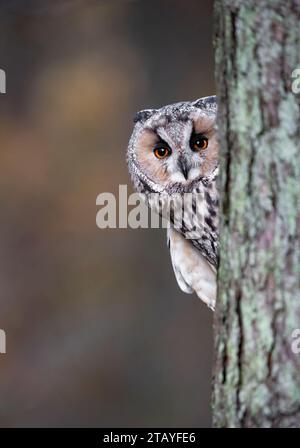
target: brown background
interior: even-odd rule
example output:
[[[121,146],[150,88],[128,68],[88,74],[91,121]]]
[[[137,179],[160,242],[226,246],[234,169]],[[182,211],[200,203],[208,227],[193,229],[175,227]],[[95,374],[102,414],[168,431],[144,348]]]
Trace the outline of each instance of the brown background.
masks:
[[[172,270],[163,230],[99,230],[95,223],[97,194],[107,191],[117,193],[119,184],[129,184],[125,158],[126,145],[132,129],[132,118],[136,110],[213,94],[212,1],[187,0],[35,1],[0,1],[1,18],[0,67],[7,73],[7,93],[0,96],[0,200],[1,208],[0,231],[1,244],[0,257],[0,325],[7,333],[7,355],[0,355],[0,426],[208,426],[210,422],[210,385],[212,354],[212,313],[194,296],[185,295],[178,289]]]

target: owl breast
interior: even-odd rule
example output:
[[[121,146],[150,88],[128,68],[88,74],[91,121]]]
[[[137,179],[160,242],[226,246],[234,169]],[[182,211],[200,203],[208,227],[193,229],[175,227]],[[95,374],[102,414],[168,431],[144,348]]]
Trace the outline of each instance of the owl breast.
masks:
[[[218,198],[217,181],[218,169],[216,169],[211,179],[201,179],[190,186],[189,189],[181,189],[179,184],[175,190],[172,186],[172,191],[165,191],[161,193],[154,193],[145,195],[144,198],[147,204],[151,209],[162,217],[175,229],[197,249],[201,252],[204,258],[216,268],[218,264],[218,210],[219,202]]]

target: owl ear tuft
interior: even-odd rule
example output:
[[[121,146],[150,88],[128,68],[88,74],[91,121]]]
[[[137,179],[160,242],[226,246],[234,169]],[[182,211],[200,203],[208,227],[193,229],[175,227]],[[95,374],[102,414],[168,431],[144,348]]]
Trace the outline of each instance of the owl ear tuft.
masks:
[[[155,109],[147,109],[137,112],[134,118],[134,123],[140,122],[144,122],[145,121],[153,115],[156,111]]]
[[[198,108],[203,109],[209,108],[216,107],[217,103],[217,98],[214,94],[213,96],[209,96],[201,98],[197,100],[192,103],[194,107]]]

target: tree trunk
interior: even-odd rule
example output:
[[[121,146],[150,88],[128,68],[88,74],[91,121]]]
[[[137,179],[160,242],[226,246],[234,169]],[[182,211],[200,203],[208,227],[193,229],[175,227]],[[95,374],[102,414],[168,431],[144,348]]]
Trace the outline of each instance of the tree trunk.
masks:
[[[300,117],[299,109],[300,97],[291,73],[300,65],[300,0],[216,0],[215,5],[216,77],[219,102],[218,128],[221,148],[220,209],[220,263],[218,279],[218,301],[215,316],[215,355],[213,397],[213,425],[219,427],[300,427],[300,354],[294,353],[292,335],[294,330],[300,327]]]

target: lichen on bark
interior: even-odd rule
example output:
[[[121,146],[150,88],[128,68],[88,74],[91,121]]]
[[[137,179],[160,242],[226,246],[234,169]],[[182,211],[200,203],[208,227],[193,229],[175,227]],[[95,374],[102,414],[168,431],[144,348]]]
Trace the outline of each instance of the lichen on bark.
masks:
[[[218,302],[215,317],[215,357],[213,395],[213,424],[217,427],[271,427],[300,426],[300,356],[291,351],[292,331],[300,327],[300,95],[292,92],[292,71],[300,65],[300,0],[215,0],[215,39],[217,92],[219,101],[218,128],[221,149],[220,204],[220,263],[218,277]]]

